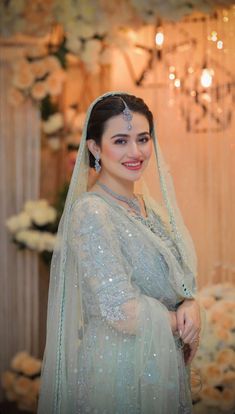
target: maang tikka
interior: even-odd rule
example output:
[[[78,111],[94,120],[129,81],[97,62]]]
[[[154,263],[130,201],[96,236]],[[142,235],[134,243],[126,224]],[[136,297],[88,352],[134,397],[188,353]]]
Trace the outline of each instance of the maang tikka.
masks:
[[[133,115],[130,110],[126,103],[123,99],[124,98],[120,98],[122,101],[125,107],[122,113],[123,113],[123,118],[127,123],[127,129],[130,130],[132,129],[131,121],[133,117]]]

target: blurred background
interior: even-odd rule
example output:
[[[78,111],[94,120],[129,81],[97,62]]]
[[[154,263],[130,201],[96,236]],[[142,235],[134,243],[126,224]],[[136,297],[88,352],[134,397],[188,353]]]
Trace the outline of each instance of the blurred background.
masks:
[[[158,137],[174,181],[178,202],[195,244],[198,256],[198,276],[199,298],[206,308],[207,322],[195,365],[200,374],[201,381],[194,399],[195,413],[235,413],[235,222],[234,218],[235,198],[235,112],[235,2],[227,0],[215,1],[185,0],[118,0],[1,0],[0,7],[0,241],[1,246],[0,265],[1,288],[0,293],[0,372],[1,378],[0,413],[35,412],[40,384],[41,361],[45,344],[47,299],[50,261],[56,233],[79,144],[85,113],[92,100],[99,95],[110,90],[127,91],[143,98],[152,110],[156,122]]]

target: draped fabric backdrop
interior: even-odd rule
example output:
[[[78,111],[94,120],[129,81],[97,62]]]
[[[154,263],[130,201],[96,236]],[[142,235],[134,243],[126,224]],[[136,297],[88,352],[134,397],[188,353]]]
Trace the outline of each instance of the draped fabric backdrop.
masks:
[[[197,40],[198,45],[174,54],[167,53],[164,58],[164,46],[162,59],[157,60],[153,63],[151,71],[145,73],[145,80],[142,86],[135,86],[133,82],[133,74],[128,66],[124,54],[120,52],[114,55],[112,77],[111,81],[112,89],[124,90],[143,97],[153,111],[157,127],[158,137],[173,178],[179,205],[182,210],[185,221],[192,235],[196,247],[198,258],[198,281],[200,287],[213,283],[228,282],[235,282],[235,222],[234,217],[235,195],[234,189],[235,175],[235,143],[234,139],[235,121],[233,112],[230,125],[218,132],[213,116],[219,116],[225,124],[229,110],[233,110],[234,98],[234,77],[229,94],[224,87],[222,94],[222,98],[218,104],[215,99],[215,94],[210,96],[210,88],[198,99],[205,106],[206,99],[211,99],[208,111],[200,128],[205,128],[205,132],[186,131],[186,121],[182,115],[181,107],[185,107],[192,117],[200,116],[203,112],[201,107],[181,93],[181,90],[173,90],[166,81],[168,67],[173,64],[179,72],[184,73],[184,65],[191,65],[195,68],[202,64],[206,54],[209,67],[215,70],[219,85],[225,85],[228,80],[227,72],[232,72],[235,64],[235,48],[234,44],[235,30],[235,13],[231,14],[228,24],[217,28],[216,22],[179,24],[170,27],[169,31],[165,33],[171,46],[182,40],[180,29],[186,31]],[[136,75],[146,59],[145,57],[137,47],[128,56]],[[149,46],[154,38],[154,33],[151,27],[143,30],[138,35],[135,43]],[[213,42],[209,43],[207,39],[211,32],[217,29],[224,42],[224,50],[217,51]],[[189,88],[192,92],[195,86],[191,79]],[[151,182],[151,171],[148,178]]]
[[[40,122],[38,110],[29,102],[20,107],[15,109],[10,106],[7,98],[9,91],[11,76],[11,65],[15,58],[20,52],[20,48],[7,46],[0,49],[0,177],[0,243],[1,247],[0,264],[1,279],[0,300],[0,334],[1,338],[0,351],[0,373],[9,367],[10,360],[17,351],[26,350],[36,355],[38,351],[38,256],[28,251],[20,251],[9,241],[10,237],[5,225],[6,219],[10,216],[18,213],[26,201],[39,198],[40,146]]]

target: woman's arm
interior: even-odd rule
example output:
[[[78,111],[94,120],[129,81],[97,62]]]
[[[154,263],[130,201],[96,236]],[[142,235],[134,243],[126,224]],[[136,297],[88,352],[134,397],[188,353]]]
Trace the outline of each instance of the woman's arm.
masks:
[[[199,343],[199,337],[201,329],[201,322],[200,307],[196,299],[185,299],[183,303],[179,306],[176,312],[177,325],[180,336],[186,346],[184,347],[185,351],[185,361],[188,365],[192,361],[196,353]]]

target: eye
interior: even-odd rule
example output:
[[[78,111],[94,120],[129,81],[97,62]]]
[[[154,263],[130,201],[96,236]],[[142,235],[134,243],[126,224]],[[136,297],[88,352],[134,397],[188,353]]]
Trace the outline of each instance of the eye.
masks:
[[[143,143],[147,143],[150,139],[150,137],[146,135],[146,136],[141,137],[139,140],[139,142]]]
[[[127,140],[122,138],[120,138],[116,140],[115,139],[114,144],[118,144],[123,145],[127,142]]]

